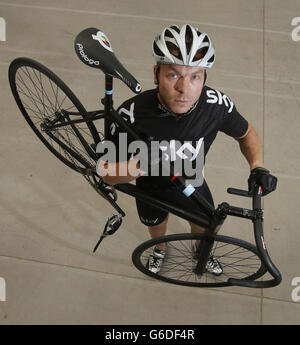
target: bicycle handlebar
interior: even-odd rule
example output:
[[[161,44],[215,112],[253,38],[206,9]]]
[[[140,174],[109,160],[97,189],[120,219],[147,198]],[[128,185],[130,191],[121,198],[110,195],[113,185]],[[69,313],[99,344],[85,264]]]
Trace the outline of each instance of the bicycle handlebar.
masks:
[[[248,197],[252,197],[252,201],[253,211],[256,212],[253,220],[254,230],[254,235],[257,248],[261,259],[264,265],[273,278],[269,280],[265,281],[254,281],[243,279],[228,278],[228,282],[234,285],[246,287],[257,288],[264,288],[273,287],[280,284],[282,279],[281,274],[271,260],[266,248],[263,233],[263,217],[262,213],[261,204],[262,190],[260,186],[256,186],[252,195],[248,191],[232,188],[227,189],[228,193]]]
[[[231,194],[247,197],[252,197],[252,195],[247,191],[239,189],[233,188],[228,188],[227,191],[230,195]]]

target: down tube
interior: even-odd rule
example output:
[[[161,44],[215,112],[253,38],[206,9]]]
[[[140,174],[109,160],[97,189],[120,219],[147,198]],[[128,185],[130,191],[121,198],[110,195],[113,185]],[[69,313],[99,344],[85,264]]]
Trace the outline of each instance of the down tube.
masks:
[[[179,217],[192,222],[209,230],[211,226],[212,217],[208,217],[207,215],[196,213],[191,212],[180,208],[168,202],[160,200],[155,197],[145,193],[146,192],[133,185],[129,183],[123,184],[118,184],[114,186],[116,189],[134,197],[146,203],[156,207],[167,212],[169,212]]]

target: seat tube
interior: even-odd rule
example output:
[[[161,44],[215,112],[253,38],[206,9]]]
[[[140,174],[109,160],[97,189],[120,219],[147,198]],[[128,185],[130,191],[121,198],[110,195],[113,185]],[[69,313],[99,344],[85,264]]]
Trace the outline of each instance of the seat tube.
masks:
[[[106,74],[105,77],[105,90],[104,107],[105,114],[104,121],[104,134],[105,138],[108,138],[110,134],[110,127],[112,122],[110,116],[111,111],[113,106],[113,96],[112,98],[113,92],[113,78],[110,76]]]

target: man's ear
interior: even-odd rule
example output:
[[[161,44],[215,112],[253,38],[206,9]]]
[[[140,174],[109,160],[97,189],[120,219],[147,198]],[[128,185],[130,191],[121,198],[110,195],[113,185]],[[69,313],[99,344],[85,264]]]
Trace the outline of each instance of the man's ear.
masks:
[[[203,85],[204,87],[207,77],[207,73],[205,69],[204,74],[205,72]]]
[[[153,70],[154,72],[154,84],[157,85],[158,85],[158,81],[159,67],[160,67],[159,65],[155,65]]]

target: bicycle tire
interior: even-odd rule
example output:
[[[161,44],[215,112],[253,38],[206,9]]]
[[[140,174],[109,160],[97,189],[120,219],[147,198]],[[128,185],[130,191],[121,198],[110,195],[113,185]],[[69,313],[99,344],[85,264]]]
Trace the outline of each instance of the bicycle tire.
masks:
[[[76,119],[83,119],[87,118],[87,112],[79,100],[65,83],[55,74],[48,68],[36,61],[28,58],[17,58],[11,62],[9,69],[9,80],[11,89],[16,102],[22,114],[29,125],[38,137],[52,153],[66,165],[76,171],[82,174],[87,174],[87,169],[94,169],[96,164],[97,156],[91,145],[100,142],[100,137],[96,128],[92,122],[85,122],[78,124],[73,124],[55,129],[50,132],[43,131],[41,127],[47,122],[54,120],[56,115],[62,113],[62,110],[77,112]]]
[[[233,284],[228,281],[230,278],[250,280],[255,280],[264,275],[267,271],[261,260],[256,247],[250,243],[245,241],[226,236],[216,235],[212,251],[214,255],[221,264],[223,268],[223,274],[219,276],[206,272],[199,278],[194,272],[197,261],[193,257],[192,245],[197,240],[207,240],[212,238],[201,234],[183,233],[185,234],[174,234],[148,240],[137,247],[132,254],[132,261],[136,268],[143,273],[153,278],[173,284],[195,287],[219,287],[232,286]],[[166,255],[161,269],[158,273],[154,273],[148,270],[146,266],[149,255],[152,253],[154,246],[161,243],[167,243]],[[245,267],[242,266],[242,261],[245,261]]]

